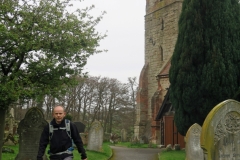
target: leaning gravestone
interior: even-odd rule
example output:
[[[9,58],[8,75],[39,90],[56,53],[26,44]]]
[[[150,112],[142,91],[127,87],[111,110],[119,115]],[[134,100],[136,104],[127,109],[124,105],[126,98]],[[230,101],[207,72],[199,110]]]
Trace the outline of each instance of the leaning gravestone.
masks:
[[[207,116],[202,127],[201,140],[200,139],[201,145],[202,149],[203,147],[205,160],[240,160],[240,103],[234,100],[226,100],[214,107]]]
[[[102,124],[98,121],[94,121],[96,122],[93,122],[90,128],[88,135],[88,142],[87,149],[90,150],[96,151],[100,151],[102,150],[103,136],[103,129]]]
[[[188,129],[185,140],[186,142],[185,150],[186,152],[186,156],[185,160],[204,160],[204,154],[202,149],[200,145],[200,137],[202,128],[201,127],[199,124],[195,123]]]
[[[29,109],[25,115],[24,119],[20,121],[17,131],[19,135],[19,152],[15,160],[36,160],[37,155],[39,146],[39,142],[41,134],[43,130],[44,126],[48,124],[46,120],[45,121],[44,116],[42,112],[39,108],[35,107],[33,107]],[[47,160],[47,158],[45,154],[43,158],[45,160]]]

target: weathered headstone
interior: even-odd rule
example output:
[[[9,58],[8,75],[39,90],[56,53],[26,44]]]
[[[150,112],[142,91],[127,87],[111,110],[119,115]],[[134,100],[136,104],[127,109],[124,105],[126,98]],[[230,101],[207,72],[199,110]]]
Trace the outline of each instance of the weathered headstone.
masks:
[[[35,160],[37,156],[39,146],[39,142],[42,131],[44,127],[44,126],[48,124],[46,120],[45,121],[44,116],[42,112],[39,108],[35,107],[33,107],[29,109],[25,115],[24,119],[21,120],[19,125],[17,131],[19,135],[19,152],[15,159],[16,160]],[[46,154],[43,158],[45,160],[47,160]]]
[[[5,132],[4,141],[4,145],[16,145],[17,142],[14,140],[13,133],[13,126],[15,122],[14,121],[14,110],[15,109],[11,108],[10,112],[7,117],[6,120],[7,122],[5,126]]]
[[[79,133],[84,133],[85,129],[86,126],[81,122],[73,122],[76,126],[78,130]]]
[[[9,122],[9,133],[13,134],[13,130],[14,120],[14,109],[12,108],[10,109]]]
[[[204,156],[205,160],[240,160],[240,103],[234,100],[226,100],[214,107],[207,116],[202,127],[201,137],[200,139],[201,147],[203,148],[204,152]]]
[[[104,142],[109,141],[111,134],[112,133],[108,133],[104,132],[103,141],[106,141]]]
[[[126,130],[124,129],[122,129],[121,132],[121,142],[126,142],[127,140]]]
[[[204,160],[204,154],[202,149],[200,145],[200,137],[202,128],[201,127],[199,124],[195,123],[188,129],[186,136],[186,147],[185,145],[186,156],[185,160]]]
[[[87,149],[90,150],[96,151],[100,151],[102,150],[103,136],[103,129],[102,124],[98,121],[94,121],[91,126],[88,134],[88,142]]]

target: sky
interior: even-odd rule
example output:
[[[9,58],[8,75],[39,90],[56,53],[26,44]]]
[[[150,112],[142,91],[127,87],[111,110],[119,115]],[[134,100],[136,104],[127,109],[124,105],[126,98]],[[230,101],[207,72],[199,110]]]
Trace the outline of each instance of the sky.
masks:
[[[98,32],[103,33],[107,32],[107,37],[101,41],[99,49],[105,49],[109,51],[92,55],[88,60],[86,65],[84,69],[85,72],[89,72],[89,75],[93,76],[97,76],[113,78],[119,79],[118,80],[123,83],[127,83],[128,77],[136,77],[138,82],[141,70],[144,65],[144,21],[146,0],[85,0],[78,3],[77,8],[84,8],[88,6],[95,5],[95,7],[90,14],[94,16],[99,16],[102,11],[106,11],[107,12],[99,24],[96,28]]]

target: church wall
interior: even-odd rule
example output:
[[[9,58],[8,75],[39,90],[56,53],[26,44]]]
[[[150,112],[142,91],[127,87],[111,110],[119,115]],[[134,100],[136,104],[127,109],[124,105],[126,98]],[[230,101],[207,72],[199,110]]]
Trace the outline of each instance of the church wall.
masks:
[[[164,0],[154,4],[156,5],[151,8],[147,7],[147,13],[145,17],[145,63],[149,63],[148,78],[148,106],[151,106],[151,99],[158,87],[158,84],[156,79],[156,75],[158,75],[163,68],[166,63],[168,62],[172,55],[175,45],[177,39],[178,27],[178,21],[181,10],[182,2],[170,0],[166,1]],[[148,107],[148,117],[150,120],[152,116],[151,107]],[[161,8],[156,9],[160,6]]]
[[[141,135],[145,135],[149,132],[146,126],[147,122],[150,122],[151,128],[152,142],[156,143],[160,143],[160,126],[159,122],[155,122],[156,115],[164,99],[164,97],[167,92],[166,88],[169,88],[170,83],[168,77],[157,79],[156,75],[159,75],[164,68],[169,62],[174,50],[175,44],[177,39],[178,29],[178,21],[181,11],[182,4],[182,0],[146,0],[145,30],[145,66],[147,65],[147,71],[145,67],[143,67],[139,81],[140,82],[139,87],[141,92],[138,92],[137,102],[137,106],[136,121],[134,133],[135,137],[141,138]],[[156,95],[159,91],[159,95],[156,99]]]

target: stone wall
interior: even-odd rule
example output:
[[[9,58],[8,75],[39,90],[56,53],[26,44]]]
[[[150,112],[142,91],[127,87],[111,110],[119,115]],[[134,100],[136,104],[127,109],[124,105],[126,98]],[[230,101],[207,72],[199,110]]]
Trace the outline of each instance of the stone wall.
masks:
[[[137,99],[137,113],[136,117],[137,121],[135,128],[135,136],[144,134],[143,124],[146,124],[146,121],[154,121],[155,119],[156,109],[154,112],[153,109],[156,105],[152,105],[152,100],[157,91],[162,93],[159,96],[159,100],[157,105],[161,105],[162,102],[169,86],[169,80],[167,75],[167,78],[157,79],[157,77],[165,67],[165,66],[169,64],[171,56],[172,56],[177,38],[178,32],[178,21],[181,11],[182,4],[182,0],[146,0],[145,30],[145,67],[147,64],[148,68],[147,74],[144,78],[140,76],[139,81],[141,84],[146,81],[147,85],[143,87],[147,90],[147,95],[141,95],[141,100]],[[152,133],[155,138],[154,142],[158,143],[157,142],[156,137],[158,133],[157,128],[152,128]],[[147,99],[147,102],[142,103],[143,99]],[[151,123],[155,125],[158,123]],[[139,88],[142,88],[139,84]],[[161,87],[161,90],[158,88]]]
[[[145,17],[145,63],[149,63],[148,80],[148,106],[152,106],[151,105],[151,98],[155,93],[158,86],[157,82],[156,77],[161,71],[165,65],[171,57],[174,50],[175,44],[177,39],[178,27],[178,21],[181,9],[182,1],[172,1],[172,3],[168,2],[164,7],[165,1],[161,1],[162,8],[157,9],[151,13],[148,13]],[[151,118],[151,112],[150,107],[148,107],[149,111],[148,117]]]

